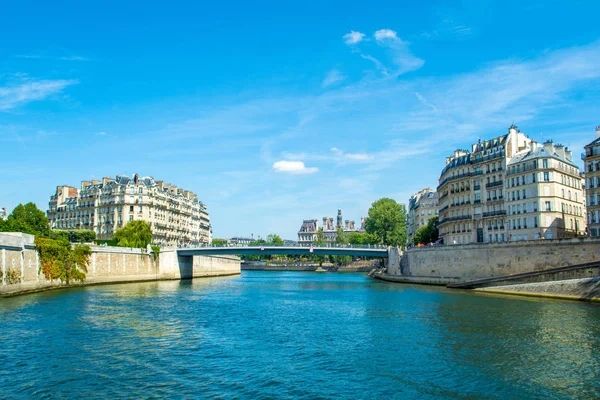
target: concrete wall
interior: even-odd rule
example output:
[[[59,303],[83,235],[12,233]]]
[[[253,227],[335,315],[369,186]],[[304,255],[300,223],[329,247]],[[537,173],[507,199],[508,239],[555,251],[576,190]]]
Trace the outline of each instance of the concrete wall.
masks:
[[[152,253],[139,249],[113,247],[91,246],[92,250],[91,262],[87,272],[85,284],[93,284],[142,281],[169,279],[190,279],[196,277],[204,277],[240,274],[240,259],[234,256],[208,256],[178,257],[175,247],[162,249],[156,261]],[[42,289],[54,286],[60,286],[61,282],[49,282],[40,270],[38,254],[34,244],[34,236],[20,233],[0,233],[0,270],[2,274],[2,280],[0,286],[0,294],[16,293]],[[9,284],[7,274],[16,272],[21,276],[20,282]]]
[[[494,243],[448,246],[438,246],[414,248],[403,252],[398,275],[409,277],[447,278],[449,283],[459,281],[465,281],[528,272],[538,271],[553,268],[598,261],[600,260],[600,239],[566,239],[562,240],[546,240],[500,243]]]

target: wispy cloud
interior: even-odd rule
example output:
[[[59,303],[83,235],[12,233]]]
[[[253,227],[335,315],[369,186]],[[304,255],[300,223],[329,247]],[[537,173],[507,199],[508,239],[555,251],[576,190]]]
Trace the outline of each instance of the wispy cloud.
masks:
[[[415,92],[414,94],[421,103],[426,106],[429,107],[435,111],[437,111],[437,108],[432,104],[427,101],[419,92]]]
[[[85,57],[73,55],[65,56],[53,56],[37,54],[30,54],[28,55],[19,55],[15,56],[18,58],[29,59],[44,59],[51,60],[72,61],[89,61],[92,59]]]
[[[361,42],[366,35],[363,33],[356,31],[351,31],[351,32],[344,35],[343,38],[344,39],[346,44],[349,45],[353,45],[358,43]]]
[[[318,172],[318,168],[314,167],[306,167],[304,162],[298,161],[278,161],[273,164],[273,170],[280,173],[301,174],[310,174]]]
[[[397,77],[403,74],[420,69],[424,64],[425,61],[414,55],[410,48],[410,43],[402,40],[398,37],[397,32],[390,29],[381,29],[374,32],[373,36],[378,46],[370,46],[370,50],[363,51],[358,46],[352,50],[359,54],[362,58],[370,61],[374,63],[376,68],[384,77],[388,78]],[[375,57],[371,54],[379,52],[381,53],[381,49],[384,49],[384,53]],[[361,47],[369,49],[368,45]]]
[[[366,153],[346,153],[336,147],[331,148],[331,150],[336,157],[336,158],[345,160],[356,161],[368,161],[374,158],[373,157],[373,156]]]
[[[101,132],[97,132],[96,135],[98,136],[102,136],[106,135],[106,132],[102,131]]]
[[[458,25],[451,28],[451,31],[457,35],[462,36],[470,35],[472,33],[472,29],[470,27],[462,25]]]
[[[0,111],[13,109],[17,107],[31,102],[45,99],[53,95],[62,92],[66,87],[79,83],[75,80],[29,80],[18,84],[13,84],[0,87]]]
[[[325,78],[322,83],[322,87],[325,88],[333,85],[345,79],[346,78],[339,70],[335,69],[334,69],[330,71],[329,72]]]
[[[376,58],[369,55],[364,54],[360,54],[361,57],[374,63],[376,67],[377,70],[381,72],[384,76],[389,76],[389,73],[387,69],[380,60],[376,59]]]

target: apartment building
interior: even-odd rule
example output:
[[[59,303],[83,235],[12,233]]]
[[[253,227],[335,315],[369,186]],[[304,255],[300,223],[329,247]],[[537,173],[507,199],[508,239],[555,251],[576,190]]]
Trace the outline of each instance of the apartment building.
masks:
[[[420,228],[426,226],[430,219],[438,215],[438,193],[430,188],[425,188],[410,197],[407,218],[407,243],[411,243],[416,231]]]
[[[61,229],[89,229],[95,231],[98,239],[111,240],[116,230],[134,220],[144,220],[150,223],[153,234],[153,243],[163,245],[191,246],[211,243],[211,226],[207,208],[194,193],[160,181],[156,181],[151,177],[140,177],[136,174],[132,177],[117,175],[115,179],[106,177],[102,180],[82,181],[80,189],[72,186],[58,186],[55,193],[50,199],[47,215],[52,228]]]
[[[596,137],[592,142],[585,146],[585,151],[582,155],[586,177],[586,182],[585,186],[587,206],[587,219],[589,235],[593,237],[600,237],[600,126],[596,126]]]
[[[513,125],[505,135],[473,144],[470,150],[457,150],[447,160],[438,184],[440,222],[439,226],[440,234],[446,244],[463,244],[477,242],[495,242],[576,236],[585,230],[585,223],[578,213],[585,208],[581,180],[577,166],[573,163],[571,152],[565,147],[548,142],[542,145],[529,138]],[[525,208],[527,216],[521,216]],[[565,214],[561,213],[564,204]]]

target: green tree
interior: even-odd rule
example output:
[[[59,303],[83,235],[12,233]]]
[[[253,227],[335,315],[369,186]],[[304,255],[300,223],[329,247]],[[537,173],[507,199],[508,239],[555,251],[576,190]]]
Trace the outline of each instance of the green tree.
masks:
[[[148,222],[141,220],[129,221],[123,228],[118,229],[115,233],[114,238],[118,246],[123,247],[142,248],[146,248],[148,244],[150,244],[152,240],[152,233],[150,225]]]
[[[439,234],[437,226],[438,226],[438,215],[428,220],[427,224],[416,231],[413,240],[413,244],[426,244],[438,241]]]
[[[366,232],[373,235],[378,239],[378,243],[390,246],[404,246],[406,242],[406,207],[389,198],[382,198],[373,203],[368,212],[368,217],[366,221]]]
[[[267,244],[277,246],[283,246],[284,242],[284,240],[279,236],[275,234],[269,234],[267,237],[267,241],[266,239]]]
[[[313,240],[313,245],[317,246],[321,246],[326,245],[326,241],[324,233],[322,228],[318,228],[318,229],[315,236],[316,236],[314,242]]]
[[[349,243],[349,238],[342,228],[338,228],[337,230],[336,239],[336,244],[340,245],[344,245]]]
[[[211,244],[212,242],[212,245],[217,247],[226,245],[228,243],[227,239],[213,238]]]
[[[324,246],[327,244],[324,233],[322,228],[319,228],[316,233],[315,235],[315,239],[313,242],[313,246],[318,247]],[[311,255],[310,258],[316,262],[319,263],[319,266],[322,266],[323,262],[325,262],[327,258],[327,256],[319,255]]]
[[[44,212],[38,209],[34,203],[31,202],[24,205],[20,204],[15,208],[5,221],[0,224],[0,230],[5,231],[20,232],[35,235],[41,237],[48,237],[50,230],[48,220]]]

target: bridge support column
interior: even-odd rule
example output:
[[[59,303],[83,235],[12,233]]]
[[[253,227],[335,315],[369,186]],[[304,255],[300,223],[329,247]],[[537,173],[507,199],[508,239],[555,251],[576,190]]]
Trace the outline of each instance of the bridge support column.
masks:
[[[393,275],[401,275],[400,266],[401,250],[397,247],[390,247],[388,250],[388,256],[385,264],[388,274]]]
[[[158,279],[191,279],[193,276],[193,256],[178,256],[176,248],[163,248],[160,253],[159,262]]]

